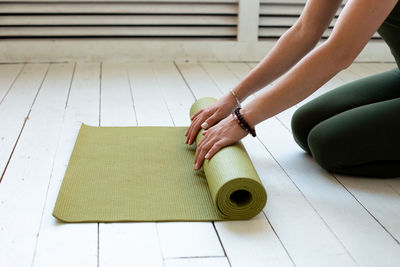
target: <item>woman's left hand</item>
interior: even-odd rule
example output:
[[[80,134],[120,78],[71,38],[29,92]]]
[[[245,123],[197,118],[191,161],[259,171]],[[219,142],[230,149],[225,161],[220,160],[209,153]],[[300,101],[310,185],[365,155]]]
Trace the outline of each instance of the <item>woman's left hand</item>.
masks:
[[[194,169],[198,171],[201,167],[205,159],[211,159],[220,149],[224,147],[235,143],[240,140],[248,134],[245,130],[241,128],[236,120],[230,115],[218,123],[207,130],[203,131],[203,137],[197,145],[195,156]]]

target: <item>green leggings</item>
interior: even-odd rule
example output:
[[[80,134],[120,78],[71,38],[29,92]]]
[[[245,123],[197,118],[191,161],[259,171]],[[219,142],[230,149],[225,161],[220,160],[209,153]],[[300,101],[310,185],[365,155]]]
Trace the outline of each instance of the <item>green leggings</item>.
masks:
[[[326,170],[349,175],[387,178],[394,177],[400,177],[400,70],[396,68],[386,72],[361,79],[341,86],[311,101],[298,109],[292,117],[292,131],[295,139],[299,146],[312,155],[318,164]]]

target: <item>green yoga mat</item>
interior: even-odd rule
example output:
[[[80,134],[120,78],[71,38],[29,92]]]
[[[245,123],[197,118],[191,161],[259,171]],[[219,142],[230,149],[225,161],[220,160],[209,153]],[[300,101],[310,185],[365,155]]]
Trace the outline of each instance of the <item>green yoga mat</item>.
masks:
[[[56,218],[65,222],[105,222],[128,221],[203,221],[248,219],[258,214],[265,206],[267,195],[244,147],[240,142],[222,149],[209,160],[205,160],[202,171],[193,171],[195,147],[184,144],[186,127],[93,127],[82,124],[59,192],[53,214]],[[194,103],[190,111],[190,115],[211,104],[216,100],[212,98],[202,98]],[[196,144],[203,137],[200,132],[196,139]]]

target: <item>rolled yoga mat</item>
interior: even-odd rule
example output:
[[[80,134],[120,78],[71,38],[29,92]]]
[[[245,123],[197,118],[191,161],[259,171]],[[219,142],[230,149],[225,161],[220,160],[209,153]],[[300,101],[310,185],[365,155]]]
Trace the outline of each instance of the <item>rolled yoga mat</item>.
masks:
[[[215,154],[212,159],[204,161],[202,171],[193,171],[195,147],[184,144],[184,133],[187,127],[93,127],[82,124],[61,186],[53,213],[54,217],[65,222],[105,222],[128,221],[204,221],[249,219],[258,214],[266,204],[267,194],[241,141],[224,148]],[[201,98],[191,106],[190,115],[216,102],[215,98]],[[197,144],[203,136],[200,131],[196,138]]]

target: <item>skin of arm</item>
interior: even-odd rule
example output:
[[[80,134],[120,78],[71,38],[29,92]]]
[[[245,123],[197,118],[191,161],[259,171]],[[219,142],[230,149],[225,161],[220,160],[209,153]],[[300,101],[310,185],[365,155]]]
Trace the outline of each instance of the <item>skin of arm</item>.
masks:
[[[398,1],[396,0],[349,0],[338,19],[331,35],[324,43],[299,61],[283,78],[268,91],[259,96],[244,107],[241,112],[246,121],[253,127],[260,122],[273,116],[301,101],[316,90],[339,72],[351,64],[383,22]],[[234,143],[242,138],[247,134],[232,117],[228,116],[217,124],[203,132],[204,136],[197,146],[194,166],[196,170],[200,168],[205,158],[209,159],[219,150],[223,147]],[[284,71],[291,65],[285,60],[286,67],[280,67],[280,71],[271,71],[281,63],[275,62],[275,66],[270,62],[274,62],[273,56],[267,56],[254,71],[250,72],[236,87],[239,98],[244,99],[252,92],[257,90]],[[320,7],[319,13],[332,17],[332,12],[336,11],[322,9],[321,4],[328,1],[314,0],[309,2],[308,6],[314,4]],[[319,26],[307,25],[312,33],[322,33]],[[313,20],[306,15],[302,15],[303,19],[302,23]],[[275,48],[274,52],[279,53],[279,48]],[[295,62],[295,56],[289,62]],[[335,5],[331,5],[332,10]]]
[[[306,5],[298,21],[284,34],[280,38],[276,44],[260,63],[241,81],[235,86],[234,90],[241,102],[250,95],[275,80],[292,67],[317,44],[321,36],[328,26],[342,0],[332,0],[328,1],[314,0],[309,0]],[[228,94],[219,99],[217,103],[193,115],[191,124],[185,134],[186,138],[185,143],[192,145],[201,127],[207,129],[230,114],[230,113],[237,103],[230,92]]]
[[[291,68],[309,52],[316,46],[322,35],[329,25],[342,1],[343,0],[320,1],[322,0],[308,0],[300,17],[294,25],[286,32],[281,36],[276,44],[258,65],[251,70],[248,75],[235,86],[234,90],[241,102],[253,93],[259,90],[279,77]]]
[[[249,124],[254,126],[262,121],[271,117],[296,104],[311,94],[342,70],[347,68],[352,63],[374,34],[396,4],[398,0],[351,0],[347,4],[339,17],[331,35],[328,40],[301,60],[296,66],[287,73],[283,79],[269,90],[255,99],[243,108],[243,116],[248,120]]]

